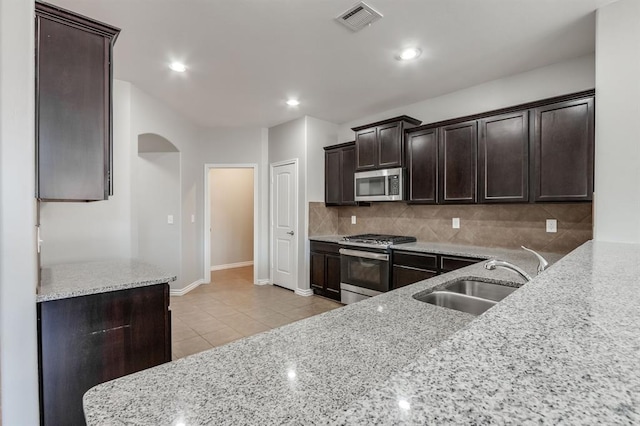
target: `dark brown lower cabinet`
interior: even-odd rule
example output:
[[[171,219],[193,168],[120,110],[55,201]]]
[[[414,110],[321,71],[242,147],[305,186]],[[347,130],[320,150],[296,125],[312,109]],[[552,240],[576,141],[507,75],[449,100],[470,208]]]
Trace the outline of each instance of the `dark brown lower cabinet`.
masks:
[[[435,276],[471,265],[481,261],[483,259],[425,253],[394,250],[393,255],[392,284],[392,289],[398,288],[424,280]]]
[[[82,395],[93,386],[116,378],[171,361],[171,333],[168,283],[38,303],[37,309],[38,319],[41,425],[85,425],[82,403]]]
[[[311,241],[310,246],[310,285],[315,294],[330,298],[336,300],[340,301],[340,264],[339,245],[334,243],[318,242]]]

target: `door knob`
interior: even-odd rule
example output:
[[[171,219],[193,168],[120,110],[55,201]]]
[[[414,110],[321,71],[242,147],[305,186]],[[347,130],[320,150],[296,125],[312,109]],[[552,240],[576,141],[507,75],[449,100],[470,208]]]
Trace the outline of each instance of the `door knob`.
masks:
[[[291,231],[287,232],[287,234],[292,235],[294,235],[294,231]]]

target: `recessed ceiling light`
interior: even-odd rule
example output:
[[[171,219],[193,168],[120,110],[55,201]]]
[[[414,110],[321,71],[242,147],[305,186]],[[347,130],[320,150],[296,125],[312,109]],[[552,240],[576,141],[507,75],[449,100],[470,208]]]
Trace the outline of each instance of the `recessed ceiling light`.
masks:
[[[184,72],[186,71],[186,67],[183,63],[177,62],[172,62],[169,66],[170,69],[177,72]]]
[[[410,60],[415,59],[420,56],[421,52],[422,51],[418,48],[409,48],[402,50],[397,57],[398,60]]]
[[[286,101],[286,104],[290,106],[297,106],[301,103],[298,100],[294,99],[290,99]]]

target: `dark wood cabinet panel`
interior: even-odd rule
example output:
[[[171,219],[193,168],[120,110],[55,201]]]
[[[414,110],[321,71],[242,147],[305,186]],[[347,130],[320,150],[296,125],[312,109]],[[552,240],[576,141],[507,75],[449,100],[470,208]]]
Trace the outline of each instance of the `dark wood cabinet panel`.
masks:
[[[414,133],[408,134],[406,142],[407,146],[407,170],[408,188],[407,201],[414,203],[436,204],[438,199],[438,129],[434,128]]]
[[[486,118],[479,120],[478,158],[479,198],[481,203],[503,202],[528,202],[529,144],[528,111],[523,111],[515,113]]]
[[[442,255],[440,263],[440,270],[442,273],[451,271],[459,269],[464,267],[469,266],[482,261],[482,259],[470,258],[446,255]]]
[[[421,281],[427,279],[431,278],[437,275],[437,272],[415,268],[408,267],[395,265],[393,267],[393,276],[392,289],[395,289]]]
[[[326,147],[325,148],[325,205],[356,205],[354,194],[354,180],[356,151],[354,142]]]
[[[593,191],[594,144],[594,98],[588,98],[562,102],[535,108],[532,112],[534,124],[532,132],[532,193],[536,202],[561,201],[592,201]]]
[[[375,127],[371,129],[362,130],[356,133],[356,169],[360,171],[376,169],[378,166],[378,158],[377,156],[378,152],[377,141],[377,130]]]
[[[313,292],[317,294],[340,301],[340,264],[339,245],[335,243],[310,241],[310,282]]]
[[[331,298],[338,300],[340,299],[340,255],[328,254],[326,256],[326,291],[335,295]]]
[[[81,398],[87,390],[100,383],[170,361],[171,355],[169,300],[168,283],[151,286],[39,303],[38,308],[41,420],[44,425],[68,425],[85,424]]]
[[[36,174],[37,198],[52,201],[91,201],[107,199],[111,192],[111,132],[112,46],[118,34],[118,29],[43,3],[36,2],[36,144],[37,166]]]
[[[401,123],[390,123],[390,124],[379,126],[377,127],[378,137],[378,148],[379,168],[386,168],[401,167],[403,163],[403,148],[401,130],[402,128]]]
[[[477,177],[477,125],[475,121],[440,127],[439,142],[439,183],[440,187],[439,198],[439,203],[475,203],[477,199],[476,183]]]
[[[438,266],[437,255],[433,254],[428,254],[424,253],[395,251],[393,253],[393,263],[398,265],[416,268],[432,270],[437,270]]]
[[[400,116],[358,127],[352,128],[356,133],[356,171],[362,171],[389,168],[404,167],[404,130],[415,126],[421,123],[420,121],[408,116]]]

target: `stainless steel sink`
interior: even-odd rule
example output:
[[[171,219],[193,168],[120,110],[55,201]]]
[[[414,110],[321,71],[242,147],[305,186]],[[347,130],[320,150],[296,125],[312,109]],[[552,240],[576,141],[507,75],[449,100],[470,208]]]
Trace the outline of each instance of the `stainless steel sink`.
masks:
[[[512,293],[517,290],[517,288],[499,284],[477,280],[467,279],[454,281],[444,286],[444,289],[447,291],[476,297],[486,299],[493,301],[500,301]]]
[[[446,291],[436,291],[422,295],[420,294],[414,295],[414,298],[420,301],[447,308],[469,313],[475,315],[480,315],[497,303],[496,301],[489,300],[463,294]]]

